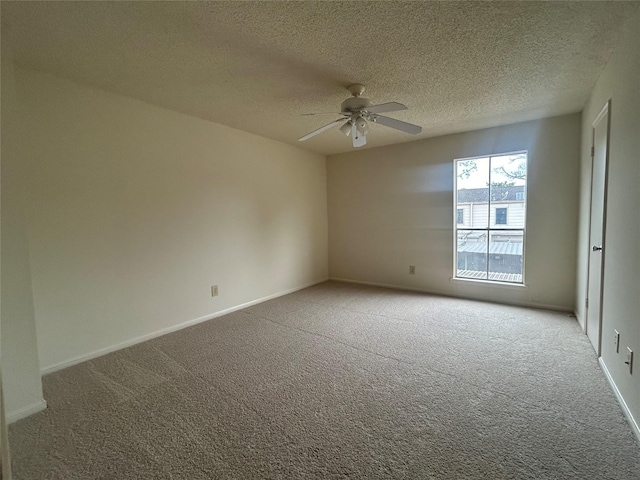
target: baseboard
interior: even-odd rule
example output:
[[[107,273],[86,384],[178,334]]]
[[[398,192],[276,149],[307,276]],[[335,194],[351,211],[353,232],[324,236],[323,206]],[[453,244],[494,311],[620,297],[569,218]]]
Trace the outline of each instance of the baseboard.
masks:
[[[323,279],[299,286],[273,294],[248,302],[220,311],[172,326],[104,348],[74,357],[70,359],[41,368],[41,375],[46,375],[54,372],[113,352],[164,335],[198,324],[210,320],[217,318],[242,309],[282,296],[325,282],[330,279],[324,277]]]
[[[40,399],[40,400],[33,403],[17,410],[7,412],[6,417],[7,423],[10,424],[27,417],[31,415],[46,409],[47,405],[46,401],[44,399]]]
[[[471,300],[503,304],[548,310],[573,313],[573,309],[561,306],[549,304],[521,302],[501,302],[497,300],[483,299],[466,296],[454,295],[450,293],[433,289],[426,289],[389,284],[371,282],[335,277],[330,277],[329,280],[385,288],[443,296],[453,298],[461,298]]]
[[[601,367],[604,372],[606,377],[609,382],[626,417],[629,423],[639,442],[640,442],[640,428],[633,416],[617,386],[614,380],[601,356],[598,359]]]

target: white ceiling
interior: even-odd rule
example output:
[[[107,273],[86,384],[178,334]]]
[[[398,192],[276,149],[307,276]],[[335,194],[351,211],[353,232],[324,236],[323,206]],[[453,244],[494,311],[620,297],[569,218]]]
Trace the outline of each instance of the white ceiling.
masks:
[[[340,116],[336,115],[300,116],[308,112],[338,112],[340,103],[350,95],[344,87],[355,82],[367,85],[366,96],[376,103],[395,101],[406,104],[410,110],[387,115],[423,126],[423,133],[417,137],[374,124],[365,148],[579,111],[616,45],[618,31],[638,7],[640,2],[401,2],[10,2],[2,1],[3,43],[10,43],[16,63],[226,125],[325,154],[333,154],[352,150],[351,141],[335,128],[300,144],[296,139]]]

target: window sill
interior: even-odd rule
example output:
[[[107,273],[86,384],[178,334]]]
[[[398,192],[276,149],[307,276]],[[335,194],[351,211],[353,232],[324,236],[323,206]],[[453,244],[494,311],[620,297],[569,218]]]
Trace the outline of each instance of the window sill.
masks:
[[[526,284],[515,283],[495,281],[489,280],[475,279],[471,279],[456,277],[450,277],[450,283],[455,284],[474,286],[480,287],[483,286],[500,287],[508,289],[514,289],[519,290],[529,288]]]

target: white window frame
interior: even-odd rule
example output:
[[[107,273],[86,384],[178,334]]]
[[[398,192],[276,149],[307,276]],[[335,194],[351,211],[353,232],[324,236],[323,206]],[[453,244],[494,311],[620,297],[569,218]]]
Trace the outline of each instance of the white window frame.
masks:
[[[463,158],[457,158],[453,160],[454,179],[453,192],[454,218],[453,227],[454,231],[453,240],[453,273],[452,280],[478,282],[485,284],[495,284],[509,286],[521,287],[525,286],[526,248],[527,207],[529,155],[527,150],[496,153]],[[487,211],[489,216],[486,228],[479,228],[467,227],[457,223],[457,211],[458,207],[457,196],[457,168],[458,162],[485,158],[489,158],[489,185],[491,182],[491,157],[525,154],[527,160],[526,165],[527,171],[526,175],[527,179],[524,190],[522,193],[524,205],[523,220],[523,228],[495,228],[496,215],[494,211],[494,227],[491,226],[490,218],[491,206],[492,201],[489,194],[489,199]],[[484,231],[489,239],[493,232],[516,231],[522,231],[523,244],[522,263],[522,274],[520,282],[513,282],[501,280],[490,279],[488,271],[486,279],[478,278],[458,277],[458,230],[463,230]],[[487,270],[489,267],[489,253],[487,250]]]

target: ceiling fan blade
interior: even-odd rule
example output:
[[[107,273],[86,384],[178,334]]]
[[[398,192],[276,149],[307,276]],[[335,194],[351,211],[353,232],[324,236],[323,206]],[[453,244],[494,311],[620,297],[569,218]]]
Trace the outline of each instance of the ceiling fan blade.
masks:
[[[379,124],[389,127],[411,134],[418,134],[422,132],[422,127],[388,117],[377,115],[374,121]]]
[[[304,141],[335,126],[338,122],[342,122],[345,118],[340,118],[318,129],[313,131],[306,135],[298,139],[298,141]]]
[[[322,115],[326,115],[330,114],[333,115],[338,114],[342,114],[339,112],[315,112],[311,113],[304,113],[300,115],[303,116],[307,116]]]
[[[395,102],[390,102],[382,104],[373,105],[364,109],[368,112],[373,113],[382,113],[396,111],[405,110],[409,109],[405,105]]]
[[[358,132],[355,122],[352,126],[352,131],[351,135],[353,143],[353,147],[360,147],[365,145],[366,143],[366,136]]]

